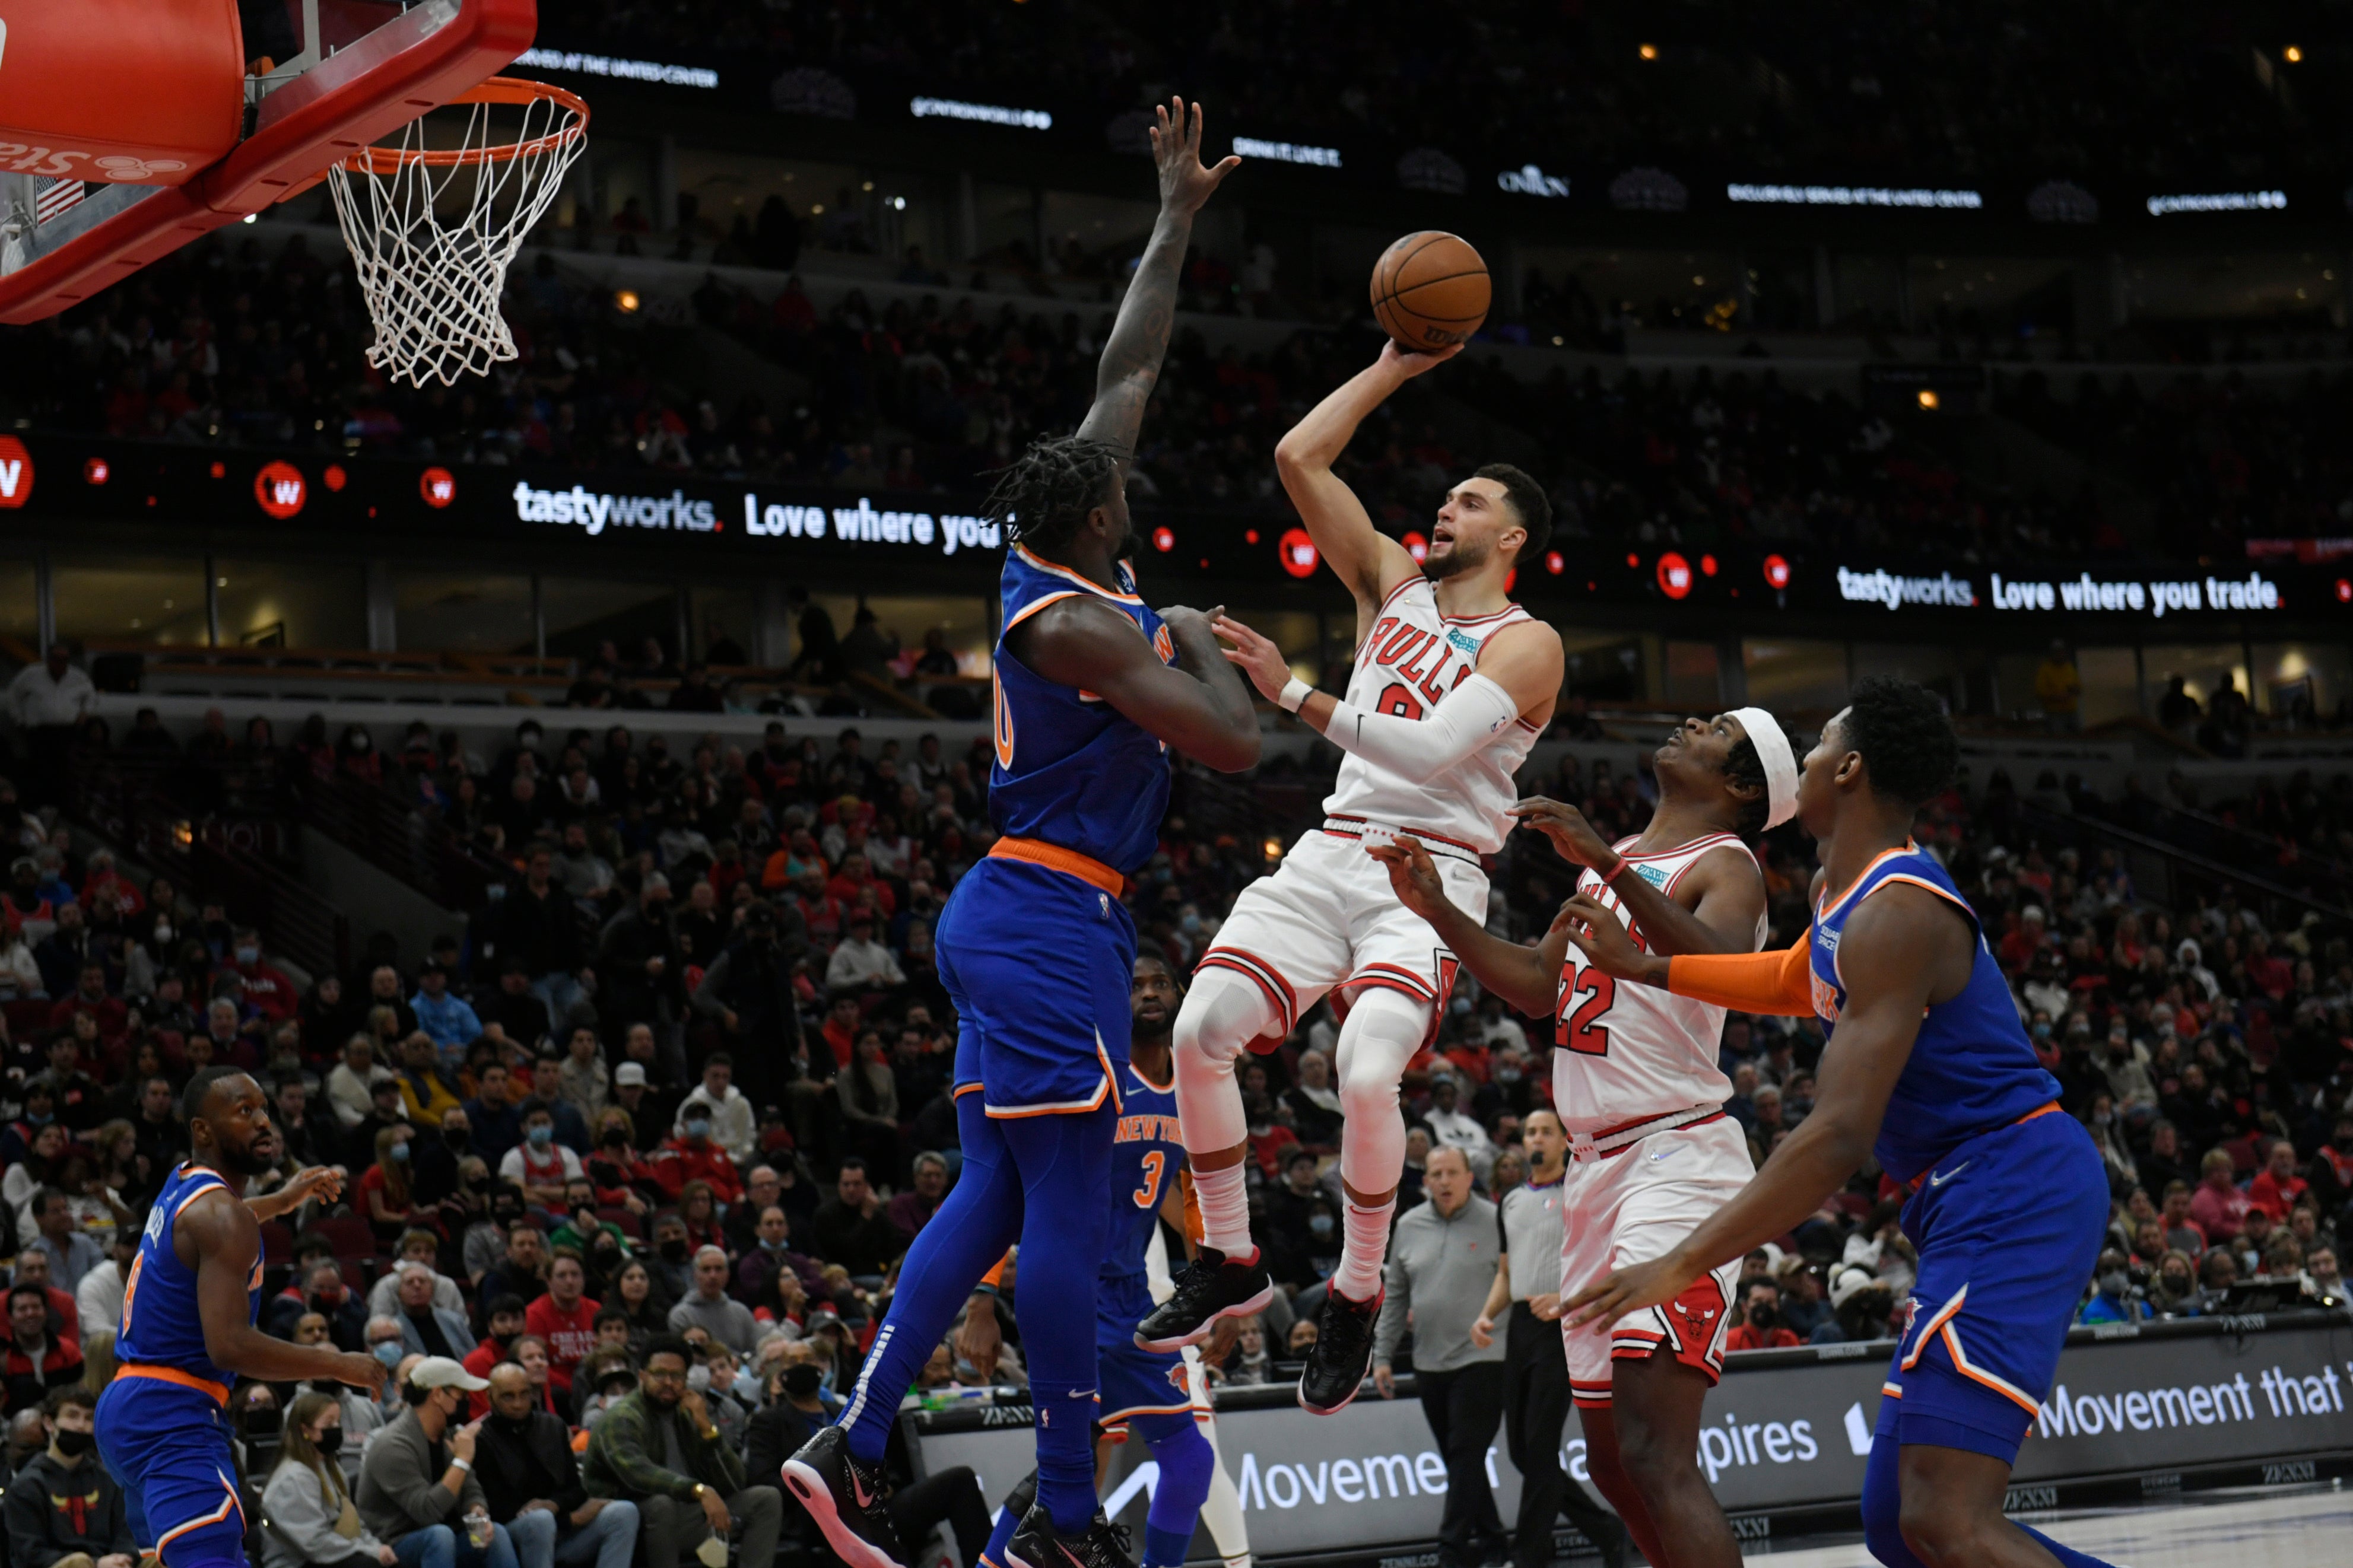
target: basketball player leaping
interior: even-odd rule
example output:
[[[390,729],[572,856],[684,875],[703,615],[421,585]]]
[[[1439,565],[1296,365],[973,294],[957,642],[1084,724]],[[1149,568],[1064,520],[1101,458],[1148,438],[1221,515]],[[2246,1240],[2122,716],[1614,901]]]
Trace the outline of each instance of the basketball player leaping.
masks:
[[[1202,963],[1176,1022],[1176,1089],[1208,1241],[1137,1334],[1145,1349],[1171,1349],[1206,1336],[1218,1318],[1254,1311],[1269,1300],[1272,1282],[1250,1239],[1241,1163],[1248,1149],[1243,1109],[1233,1077],[1237,1056],[1255,1040],[1278,1040],[1326,992],[1346,1009],[1335,1059],[1344,1113],[1345,1247],[1298,1389],[1303,1407],[1328,1415],[1351,1402],[1368,1368],[1389,1226],[1406,1145],[1397,1089],[1406,1064],[1432,1035],[1450,992],[1455,960],[1424,921],[1398,906],[1365,845],[1411,830],[1442,858],[1444,884],[1456,902],[1482,916],[1489,889],[1479,858],[1502,847],[1516,792],[1512,776],[1551,713],[1564,669],[1558,634],[1505,597],[1514,566],[1540,552],[1549,531],[1549,502],[1533,479],[1511,465],[1489,465],[1454,486],[1439,510],[1425,563],[1376,531],[1364,506],[1331,468],[1363,418],[1404,383],[1452,355],[1406,353],[1390,343],[1371,365],[1327,397],[1278,445],[1277,468],[1317,548],[1357,599],[1358,647],[1345,701],[1293,679],[1272,644],[1229,619],[1217,626],[1256,688],[1345,751],[1322,831],[1303,837],[1275,873],[1246,889]]]
[[[1801,1222],[1870,1156],[1909,1194],[1902,1228],[1918,1246],[1917,1279],[1887,1374],[1862,1495],[1867,1546],[1889,1568],[2101,1568],[2095,1561],[2003,1516],[2011,1465],[2049,1385],[2108,1215],[2108,1188],[2092,1140],[2057,1104],[2058,1082],[2041,1067],[1977,918],[1941,866],[1909,837],[1918,807],[1947,786],[1957,764],[1957,743],[1935,696],[1914,684],[1877,677],[1861,681],[1803,763],[1797,811],[1821,859],[1810,933],[1785,952],[1669,957],[1641,952],[1599,901],[1572,900],[1571,936],[1595,969],[1683,996],[1767,1014],[1820,1017],[1827,1034],[1813,1110],[1736,1197],[1661,1252],[1579,1289],[1564,1279],[1572,1342],[1683,1299],[1694,1282]]]
[[[1660,1255],[1736,1194],[1753,1173],[1743,1135],[1722,1110],[1732,1088],[1716,1065],[1725,1008],[1614,981],[1570,944],[1567,909],[1533,949],[1497,939],[1449,900],[1428,848],[1409,838],[1377,848],[1399,900],[1428,921],[1482,984],[1525,1014],[1557,1017],[1554,1100],[1571,1144],[1561,1191],[1563,1290]],[[1584,866],[1577,895],[1627,917],[1647,953],[1753,953],[1765,937],[1763,875],[1743,839],[1792,815],[1799,777],[1789,741],[1769,712],[1751,708],[1683,723],[1654,754],[1660,805],[1641,836],[1609,846],[1575,808],[1538,798],[1515,807],[1525,826],[1543,831],[1565,858]],[[1697,1447],[1704,1398],[1720,1374],[1737,1259],[1703,1272],[1670,1301],[1621,1320],[1608,1341],[1590,1333],[1565,1338],[1569,1392],[1586,1432],[1591,1474],[1651,1563],[1668,1568],[1733,1568],[1741,1557],[1735,1537],[1691,1458]]]

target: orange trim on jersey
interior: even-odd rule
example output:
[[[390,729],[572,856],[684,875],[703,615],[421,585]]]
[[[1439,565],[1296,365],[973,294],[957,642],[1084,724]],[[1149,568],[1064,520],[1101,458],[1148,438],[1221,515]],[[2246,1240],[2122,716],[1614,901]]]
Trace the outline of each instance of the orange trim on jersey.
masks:
[[[1849,899],[1855,890],[1868,881],[1872,872],[1883,862],[1890,858],[1917,852],[1917,843],[1908,838],[1903,846],[1884,850],[1872,859],[1845,890],[1816,906],[1817,919],[1827,918]]]
[[[231,1393],[227,1386],[204,1379],[179,1369],[149,1363],[125,1363],[118,1365],[115,1376],[151,1379],[175,1384],[206,1394],[225,1408],[228,1404]]]
[[[962,1098],[965,1094],[981,1090],[984,1086],[978,1083],[968,1083],[954,1089],[951,1096],[952,1100]]]
[[[2040,1403],[2014,1385],[1994,1374],[1972,1365],[1963,1351],[1956,1325],[1948,1321],[1943,1327],[1941,1333],[1956,1370],[1965,1376],[2007,1397],[2032,1415],[2040,1414]]]
[[[1098,1032],[1096,1041],[1097,1058],[1104,1077],[1095,1091],[1088,1100],[1006,1107],[992,1106],[984,1099],[983,1113],[991,1120],[1019,1120],[1056,1114],[1083,1114],[1098,1109],[1109,1099],[1115,1112],[1120,1109],[1122,1101],[1116,1086],[1116,1077]]]
[[[1809,938],[1788,949],[1750,953],[1675,955],[1670,958],[1666,988],[1674,994],[1750,1014],[1788,1016],[1814,1016]]]
[[[1145,602],[1140,596],[1104,587],[1073,570],[1042,559],[1023,545],[1017,543],[1013,551],[1028,564],[1035,569],[1058,576],[1077,584],[1085,591],[1125,604],[1142,605]]]
[[[997,838],[988,852],[990,856],[1025,861],[1080,879],[1113,898],[1122,896],[1126,879],[1121,873],[1079,852],[1037,839],[1008,836]]]
[[[2059,1112],[2063,1109],[2056,1100],[2047,1102],[2016,1119],[2006,1126],[2018,1126],[2044,1116]],[[1917,1191],[1934,1171],[1934,1162],[1930,1166],[1902,1184],[1902,1190],[1906,1198]]]
[[[1046,595],[1033,601],[1007,621],[1000,636],[1052,604],[1070,598],[1082,596],[1075,591],[1066,590]]]
[[[1962,1308],[1965,1302],[1968,1286],[1964,1285],[1921,1329],[1913,1349],[1899,1363],[1899,1370],[1910,1371],[1916,1365],[1928,1346],[1936,1338],[1940,1331]]]
[[[1171,1062],[1171,1079],[1167,1084],[1156,1083],[1131,1060],[1129,1066],[1135,1078],[1148,1089],[1155,1092],[1173,1094],[1175,1089],[1172,1052]]]
[[[1004,1268],[1014,1258],[1013,1250],[1009,1249],[984,1275],[978,1283],[994,1289],[999,1286]]]
[[[163,1534],[157,1541],[154,1550],[159,1562],[163,1560],[164,1549],[179,1537],[195,1531],[225,1522],[233,1512],[242,1521],[242,1510],[234,1490],[229,1490],[222,1505],[210,1515],[189,1521]]]
[[[1900,1386],[1891,1382],[1883,1383],[1882,1393],[1883,1396],[1900,1399],[1903,1395],[1903,1391]]]
[[[1920,887],[1954,904],[1962,910],[1974,927],[1978,926],[1978,919],[1973,909],[1962,898],[1925,878],[1903,873],[1890,873],[1871,889],[1873,893],[1893,884],[1902,883]]]

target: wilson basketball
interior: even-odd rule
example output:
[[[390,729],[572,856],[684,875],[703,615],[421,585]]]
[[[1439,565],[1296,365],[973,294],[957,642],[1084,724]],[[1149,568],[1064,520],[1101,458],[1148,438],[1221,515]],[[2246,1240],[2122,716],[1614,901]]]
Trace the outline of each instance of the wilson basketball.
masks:
[[[1382,254],[1372,274],[1370,298],[1377,323],[1400,347],[1430,353],[1468,341],[1482,323],[1491,303],[1491,279],[1482,259],[1468,241],[1443,231],[1420,231],[1400,237]]]

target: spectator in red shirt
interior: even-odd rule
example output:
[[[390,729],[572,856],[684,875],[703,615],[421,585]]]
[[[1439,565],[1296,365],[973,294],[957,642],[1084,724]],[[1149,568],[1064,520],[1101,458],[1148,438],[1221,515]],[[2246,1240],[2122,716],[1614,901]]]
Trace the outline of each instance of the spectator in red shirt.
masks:
[[[236,974],[241,982],[245,1005],[274,1025],[292,1016],[300,1002],[300,991],[289,976],[264,960],[259,933],[251,927],[239,927],[234,931],[230,961],[222,973]]]
[[[1778,1285],[1768,1277],[1749,1279],[1744,1300],[1743,1318],[1728,1331],[1725,1341],[1726,1351],[1768,1349],[1800,1345],[1799,1336],[1781,1322]]]
[[[2308,1182],[2298,1173],[2296,1152],[2291,1142],[2282,1138],[2271,1146],[2265,1169],[2253,1179],[2248,1193],[2250,1206],[2265,1211],[2274,1222],[2285,1222],[2298,1199],[2309,1187]]]
[[[546,1342],[549,1356],[549,1383],[554,1394],[569,1398],[573,1372],[595,1347],[595,1319],[600,1304],[585,1295],[585,1271],[578,1253],[570,1247],[556,1247],[549,1269],[547,1292],[529,1304],[524,1315],[525,1329]]]
[[[2211,1149],[2201,1162],[2201,1182],[2191,1200],[2190,1215],[2209,1239],[2210,1245],[2222,1244],[2236,1237],[2242,1226],[2249,1205],[2248,1196],[2234,1184],[2234,1164],[2227,1150]]]
[[[111,1044],[120,1040],[128,1030],[128,1011],[124,1001],[108,994],[106,966],[95,957],[79,966],[77,989],[56,1002],[51,1008],[47,1025],[53,1029],[65,1029],[77,1013],[89,1012],[97,1019],[100,1038]]]
[[[823,872],[813,866],[803,870],[798,880],[795,901],[802,915],[811,942],[818,948],[828,951],[839,939],[847,905],[829,892]]]
[[[836,1069],[846,1067],[854,1059],[856,1040],[860,1033],[860,1013],[859,1003],[854,996],[841,996],[834,1001],[821,1027],[821,1035],[832,1053]]]
[[[673,1136],[664,1141],[649,1160],[656,1184],[673,1201],[680,1200],[690,1182],[703,1181],[719,1202],[733,1204],[743,1197],[743,1188],[734,1165],[724,1149],[712,1141],[708,1117],[690,1117]]]
[[[1999,959],[2004,971],[2015,976],[2026,969],[2046,941],[2044,911],[2038,906],[2029,905],[2021,913],[2019,925],[2002,937],[1998,951]]]
[[[886,918],[895,913],[895,899],[890,885],[872,875],[867,857],[862,851],[854,850],[844,855],[839,868],[825,888],[825,893],[846,908],[856,906],[861,894],[872,892],[879,913]]]

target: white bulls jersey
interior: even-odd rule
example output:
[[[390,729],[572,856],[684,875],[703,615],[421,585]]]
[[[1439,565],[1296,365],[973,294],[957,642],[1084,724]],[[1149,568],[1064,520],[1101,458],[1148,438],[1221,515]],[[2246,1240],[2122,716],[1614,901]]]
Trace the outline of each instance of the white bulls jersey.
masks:
[[[1343,754],[1334,791],[1324,803],[1327,817],[1418,829],[1480,855],[1499,851],[1513,824],[1504,811],[1519,798],[1514,776],[1540,732],[1522,718],[1450,771],[1419,784],[1352,753]],[[1535,618],[1516,603],[1489,616],[1457,620],[1440,615],[1430,581],[1416,575],[1391,591],[1356,657],[1345,697],[1358,710],[1422,719],[1475,668],[1485,640],[1508,626]]]
[[[1567,950],[1556,1006],[1557,1028],[1554,1069],[1556,1104],[1567,1131],[1597,1132],[1722,1101],[1731,1094],[1731,1085],[1717,1065],[1726,1008],[1640,984],[1621,983],[1588,966],[1582,952],[1572,943]],[[1628,839],[1616,847],[1637,875],[1670,895],[1682,877],[1704,856],[1727,847],[1753,859],[1753,854],[1737,836],[1716,833],[1655,856],[1627,854]],[[1651,951],[1609,885],[1588,868],[1580,878],[1577,889],[1616,914],[1645,952]],[[1762,945],[1767,924],[1760,912],[1752,950]]]

